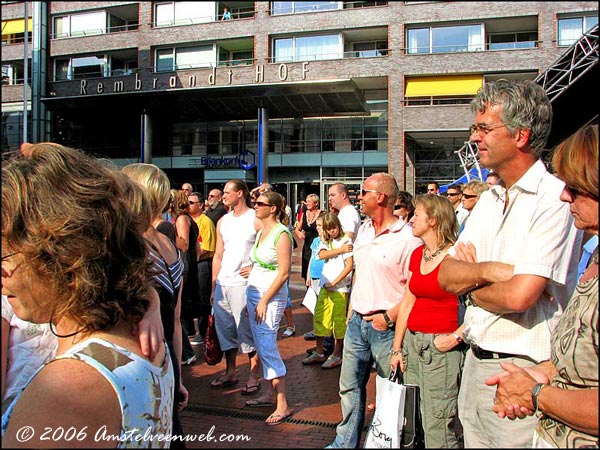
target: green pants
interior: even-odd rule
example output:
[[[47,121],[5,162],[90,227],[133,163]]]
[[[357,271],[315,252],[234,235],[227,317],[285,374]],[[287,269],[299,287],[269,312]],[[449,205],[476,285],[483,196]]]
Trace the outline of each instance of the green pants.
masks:
[[[406,363],[406,371],[404,375],[405,384],[414,384],[420,386],[420,403],[426,448],[458,448],[458,442],[453,428],[457,415],[457,400],[460,383],[460,374],[463,355],[461,351],[456,348],[446,353],[441,352],[434,346],[433,341],[436,335],[432,334],[416,333],[407,330],[403,343],[403,352]]]

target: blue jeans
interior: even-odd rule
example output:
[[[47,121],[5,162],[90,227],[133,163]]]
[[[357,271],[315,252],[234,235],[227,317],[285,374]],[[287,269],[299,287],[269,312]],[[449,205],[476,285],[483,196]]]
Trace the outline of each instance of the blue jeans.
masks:
[[[377,375],[388,379],[390,371],[390,360],[395,330],[391,329],[380,331],[374,329],[371,322],[365,321],[357,314],[353,312],[348,323],[344,340],[343,355],[339,385],[341,402],[342,420],[338,425],[336,431],[336,437],[330,448],[358,448],[360,441],[365,415],[366,389],[373,360],[376,362]]]

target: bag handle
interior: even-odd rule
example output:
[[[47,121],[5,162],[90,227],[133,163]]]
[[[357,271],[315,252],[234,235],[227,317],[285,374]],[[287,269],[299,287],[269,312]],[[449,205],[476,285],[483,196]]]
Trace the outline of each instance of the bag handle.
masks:
[[[391,371],[388,379],[393,382],[395,382],[399,384],[404,384],[404,380],[402,371],[398,369],[397,370],[393,370]]]

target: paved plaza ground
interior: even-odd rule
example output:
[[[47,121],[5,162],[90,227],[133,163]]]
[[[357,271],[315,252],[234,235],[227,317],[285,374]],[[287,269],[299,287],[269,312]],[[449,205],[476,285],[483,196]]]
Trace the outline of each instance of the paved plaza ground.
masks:
[[[323,448],[334,440],[335,426],[341,419],[338,390],[339,368],[324,370],[318,366],[302,366],[301,361],[306,355],[306,349],[315,345],[314,341],[305,341],[302,335],[312,329],[312,315],[301,303],[306,289],[300,276],[300,253],[298,248],[293,255],[293,271],[290,284],[296,335],[292,337],[279,339],[279,348],[287,368],[286,384],[288,401],[295,412],[290,420],[276,426],[268,426],[263,422],[275,408],[245,408],[245,401],[257,396],[244,396],[240,394],[248,375],[248,360],[246,355],[238,355],[238,384],[227,388],[215,389],[209,386],[210,382],[225,370],[225,360],[215,366],[209,366],[203,360],[199,346],[195,347],[198,361],[190,366],[184,366],[182,373],[184,383],[190,392],[189,406],[182,413],[184,431],[189,435],[207,434],[214,425],[211,435],[218,439],[222,435],[230,435],[231,442],[187,442],[186,447],[194,448]],[[375,374],[373,370],[368,386],[368,403],[374,401]],[[234,441],[236,437],[242,434],[249,436],[249,441]],[[373,413],[367,413],[367,425]]]

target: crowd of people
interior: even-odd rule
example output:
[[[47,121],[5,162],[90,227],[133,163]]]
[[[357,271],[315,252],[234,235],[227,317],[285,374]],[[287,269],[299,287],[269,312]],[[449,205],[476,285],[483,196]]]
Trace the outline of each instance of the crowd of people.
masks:
[[[326,211],[315,194],[309,194],[295,215],[282,196],[266,183],[250,190],[244,181],[234,178],[205,196],[187,183],[173,190],[166,174],[156,165],[137,163],[118,170],[82,152],[51,143],[26,144],[2,166],[2,445],[19,445],[17,431],[23,427],[105,427],[110,434],[123,435],[134,429],[184,436],[179,414],[190,398],[181,378],[181,366],[197,361],[194,345],[202,345],[211,312],[224,358],[224,372],[210,381],[210,388],[221,389],[238,384],[237,353],[248,355],[249,374],[240,391],[249,407],[271,407],[266,425],[279,425],[295,414],[285,388],[288,369],[279,352],[278,338],[295,335],[289,285],[294,247],[301,243],[301,276],[316,298],[312,332],[317,342],[301,363],[339,371],[341,417],[331,448],[358,448],[365,422],[366,387],[373,368],[383,378],[400,369],[406,383],[419,385],[425,447],[454,448],[461,446],[456,424],[460,422],[465,448],[581,447],[598,445],[598,249],[588,245],[585,260],[580,260],[584,235],[598,238],[598,124],[587,124],[554,149],[551,168],[540,159],[552,124],[552,108],[544,90],[532,81],[497,81],[485,84],[471,103],[474,119],[469,140],[477,146],[481,165],[491,170],[489,179],[450,185],[443,196],[438,183],[429,183],[427,193],[411,196],[387,173],[375,173],[364,180],[357,198],[363,221],[343,182],[328,187]],[[67,439],[58,439],[56,445],[69,446]],[[42,444],[37,435],[28,445]],[[93,444],[89,435],[80,444]],[[125,445],[137,445],[133,436]],[[176,439],[168,444],[183,447]]]

